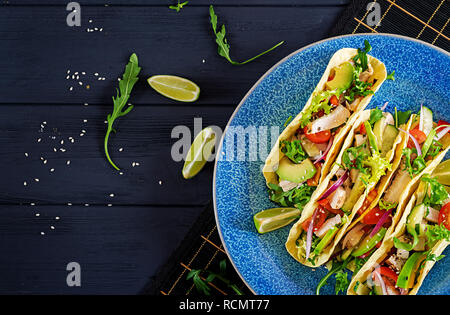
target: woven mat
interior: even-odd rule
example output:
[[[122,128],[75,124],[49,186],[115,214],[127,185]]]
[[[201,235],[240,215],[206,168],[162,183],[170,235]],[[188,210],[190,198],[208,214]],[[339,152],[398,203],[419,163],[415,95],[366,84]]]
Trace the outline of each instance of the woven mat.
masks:
[[[377,0],[369,1],[353,0],[344,11],[330,35],[331,36],[360,33],[388,33],[404,35],[422,40],[450,51],[450,30],[448,26],[450,19],[450,1],[444,0]],[[172,255],[156,276],[143,290],[142,294],[177,295],[196,295],[200,294],[196,289],[191,280],[186,280],[187,275],[191,269],[205,269],[219,272],[220,261],[225,259],[227,263],[226,273],[231,282],[236,285],[246,294],[253,294],[241,280],[229,261],[223,247],[217,231],[212,202],[205,209],[177,250]],[[229,287],[212,282],[210,286],[210,295],[228,295],[234,293]],[[375,3],[379,4],[381,15],[379,23],[375,24],[373,18],[373,4],[369,3]]]

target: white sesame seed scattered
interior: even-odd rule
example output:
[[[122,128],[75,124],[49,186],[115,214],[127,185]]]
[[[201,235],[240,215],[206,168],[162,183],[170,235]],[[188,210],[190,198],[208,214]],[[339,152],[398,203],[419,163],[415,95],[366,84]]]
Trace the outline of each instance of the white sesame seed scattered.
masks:
[[[70,164],[70,160],[69,159],[66,163],[68,166]]]
[[[102,32],[103,30],[103,28],[100,28],[99,31]]]
[[[64,144],[64,140],[61,140],[60,143],[61,145]]]
[[[96,31],[98,31],[98,28],[96,27],[93,29]]]
[[[44,160],[44,158],[42,157],[40,157],[40,160]]]
[[[50,227],[53,231],[55,228],[54,226],[50,226]]]
[[[123,150],[123,148],[119,148],[119,150],[117,151],[122,152]]]
[[[37,178],[33,179],[36,181],[34,182],[39,182],[39,179]]]
[[[71,87],[70,86],[69,91],[72,91],[73,89],[73,87]]]
[[[89,20],[89,23],[92,23],[92,20]]]
[[[38,217],[41,215],[38,213],[36,213],[35,216]]]
[[[132,162],[132,167],[135,167],[136,163],[134,162]]]
[[[39,233],[42,235],[45,235],[45,233],[43,232]]]
[[[27,158],[29,156],[28,153],[24,153]]]
[[[73,73],[76,75],[78,75],[78,72]]]
[[[98,73],[94,73],[94,76],[98,76],[99,74]]]
[[[35,203],[30,203],[31,206],[35,206]]]
[[[86,133],[86,129],[85,131],[83,128],[82,133]]]
[[[161,180],[158,182],[160,186],[161,184],[162,186],[162,181]]]
[[[69,140],[72,142],[70,143],[74,143],[74,139]]]
[[[138,166],[141,164],[137,162],[136,161],[135,165]]]
[[[79,82],[79,85],[83,85],[83,83],[81,82]]]
[[[119,175],[123,175],[124,173],[123,172],[119,172]]]
[[[68,202],[70,203],[67,203],[68,206],[72,206],[72,203]]]
[[[203,58],[202,63],[205,63],[205,60]]]
[[[60,148],[61,153],[62,152],[66,152],[66,149],[62,148]]]
[[[54,150],[52,151],[57,152],[57,149],[55,148],[52,149]]]
[[[87,72],[82,72],[82,75],[85,75],[86,73]]]
[[[90,205],[86,203],[85,206],[89,206]]]
[[[61,218],[57,216],[56,218],[55,216],[55,220],[59,220]]]
[[[70,77],[70,75],[67,75],[66,78],[67,81]]]
[[[75,75],[72,75],[72,79],[75,79]]]
[[[103,122],[106,124],[109,122],[106,120]]]
[[[25,180],[23,184],[25,185],[23,186],[27,186],[27,182]]]
[[[82,134],[81,132],[80,136],[84,136],[83,132]]]
[[[70,70],[67,70],[67,74],[71,73],[70,72]]]
[[[48,123],[45,121],[43,121],[42,124],[46,125]]]
[[[47,160],[45,160],[44,159],[43,164],[47,164]]]
[[[50,172],[54,172],[54,170],[56,169],[52,168],[51,167]]]
[[[116,196],[112,193],[108,196],[112,197]]]
[[[41,142],[41,138],[38,138],[37,141],[38,143]]]
[[[83,122],[86,123],[89,121],[86,119],[84,119]]]
[[[106,205],[109,207],[110,207],[113,205],[111,204]]]
[[[84,106],[88,106],[88,103],[84,103]]]

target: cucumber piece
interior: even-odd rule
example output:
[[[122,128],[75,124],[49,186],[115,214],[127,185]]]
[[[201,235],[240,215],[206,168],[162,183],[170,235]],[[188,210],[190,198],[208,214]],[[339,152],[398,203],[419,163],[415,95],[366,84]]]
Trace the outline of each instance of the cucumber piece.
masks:
[[[383,227],[372,237],[369,236],[371,235],[367,235],[357,248],[351,255],[354,257],[358,257],[365,254],[371,250],[375,247],[377,243],[381,241],[385,235],[387,230],[387,229]]]
[[[387,121],[386,117],[383,117],[376,122],[375,122],[373,130],[373,134],[375,135],[376,141],[378,148],[382,148],[383,143],[384,139],[383,140],[385,125],[386,127],[386,121]]]
[[[387,152],[389,152],[392,148],[399,131],[395,126],[387,124],[384,129],[382,140],[381,148],[381,156],[384,157],[386,156]]]
[[[305,137],[302,137],[301,142],[301,144],[303,148],[308,155],[310,157],[314,157],[319,155],[320,153],[320,151],[316,144],[312,142]]]
[[[314,254],[316,255],[320,254],[323,250],[328,244],[332,239],[337,232],[339,227],[335,226],[331,228],[330,228],[314,250]]]
[[[424,252],[414,252],[408,259],[405,263],[398,277],[397,281],[396,286],[401,288],[406,289],[412,288],[414,281],[419,265],[424,257]]]
[[[428,108],[424,106],[422,106],[423,124],[423,129],[422,131],[428,136],[430,132],[433,128],[433,112]]]
[[[354,206],[360,197],[363,193],[365,189],[365,186],[361,178],[362,177],[361,173],[359,173],[357,178],[348,197],[347,197],[343,206],[342,205],[342,210],[347,213],[351,212]]]

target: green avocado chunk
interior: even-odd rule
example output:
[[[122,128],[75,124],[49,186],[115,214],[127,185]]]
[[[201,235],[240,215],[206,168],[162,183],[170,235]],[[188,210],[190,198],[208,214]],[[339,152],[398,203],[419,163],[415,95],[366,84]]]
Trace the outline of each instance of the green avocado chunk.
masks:
[[[376,244],[382,240],[386,233],[387,229],[383,227],[372,237],[370,237],[370,235],[366,236],[366,237],[361,243],[357,249],[351,254],[353,257],[357,257],[361,256],[365,254],[374,248]]]
[[[332,69],[332,72],[334,69],[335,73],[334,78],[326,83],[326,88],[329,90],[343,89],[343,90],[347,89],[351,86],[353,79],[354,68],[352,64],[348,62],[346,62]]]
[[[308,159],[303,160],[301,163],[297,164],[291,162],[288,157],[283,157],[280,162],[278,168],[276,172],[280,179],[286,180],[290,182],[297,183],[301,183],[311,178],[315,175],[317,171],[315,167],[312,162]]]

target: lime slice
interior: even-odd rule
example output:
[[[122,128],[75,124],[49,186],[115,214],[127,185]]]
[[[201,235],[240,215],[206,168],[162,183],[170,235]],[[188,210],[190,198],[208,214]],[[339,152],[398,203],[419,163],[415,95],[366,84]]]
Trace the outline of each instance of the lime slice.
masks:
[[[178,101],[187,102],[192,102],[197,100],[199,96],[200,92],[200,88],[193,82],[187,79],[181,77],[169,75],[156,75],[151,77],[147,80],[150,86],[154,89],[159,93],[167,97]]]
[[[432,174],[433,178],[434,176],[438,182],[444,185],[450,185],[450,160],[446,160],[438,165],[435,169]]]
[[[259,233],[264,233],[272,231],[278,229],[287,225],[293,221],[300,216],[301,211],[296,208],[273,208],[264,210],[254,215],[253,218],[255,226]]]
[[[197,174],[204,166],[210,158],[215,145],[215,134],[212,128],[208,127],[200,132],[196,137],[190,148],[186,157],[184,166],[182,172],[184,178],[187,179],[191,178]]]

